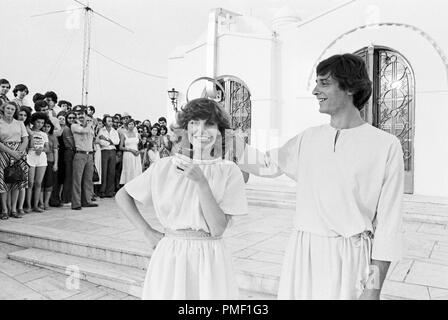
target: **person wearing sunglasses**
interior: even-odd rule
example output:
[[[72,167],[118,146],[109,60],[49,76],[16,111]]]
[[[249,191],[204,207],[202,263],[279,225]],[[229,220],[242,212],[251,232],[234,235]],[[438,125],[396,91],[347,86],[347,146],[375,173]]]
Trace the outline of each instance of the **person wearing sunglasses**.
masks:
[[[62,203],[71,203],[72,190],[73,178],[72,180],[73,172],[73,160],[75,152],[75,144],[72,131],[71,130],[71,125],[76,121],[76,115],[74,111],[70,111],[66,113],[65,118],[66,119],[62,134],[62,138],[64,149],[63,157],[64,167],[64,174],[63,189],[61,199]]]

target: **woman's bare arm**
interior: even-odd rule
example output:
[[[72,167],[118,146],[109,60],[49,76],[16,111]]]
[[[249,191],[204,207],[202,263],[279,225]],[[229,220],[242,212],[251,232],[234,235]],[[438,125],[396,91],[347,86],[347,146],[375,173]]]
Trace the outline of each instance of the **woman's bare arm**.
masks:
[[[138,230],[142,231],[148,241],[153,248],[156,246],[163,234],[156,230],[152,228],[149,224],[143,217],[137,207],[135,201],[128,193],[124,187],[117,192],[115,196],[115,200],[121,210],[126,216],[129,220]]]

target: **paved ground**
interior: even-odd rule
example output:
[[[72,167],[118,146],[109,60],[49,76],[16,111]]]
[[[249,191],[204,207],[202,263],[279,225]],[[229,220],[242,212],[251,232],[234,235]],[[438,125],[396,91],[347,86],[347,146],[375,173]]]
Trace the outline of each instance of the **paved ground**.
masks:
[[[391,267],[383,292],[383,299],[448,299],[448,228],[446,223],[434,223],[406,221],[404,227],[406,254],[404,259]],[[280,271],[285,244],[287,240],[293,214],[292,210],[260,207],[251,207],[249,216],[236,218],[225,236],[234,257],[236,268],[265,275],[277,276]],[[19,249],[3,243],[0,247],[0,299],[134,299],[120,292],[81,281],[78,289],[67,289],[65,275],[34,267],[30,267],[7,259],[5,254]],[[144,246],[145,242],[131,224],[125,220],[112,200],[99,200],[100,207],[73,211],[66,207],[45,212],[29,214],[20,220],[12,219],[0,222],[0,224],[14,224],[18,223],[51,228],[56,232],[63,230],[75,232],[80,236],[93,235],[104,238],[129,242],[136,246]],[[410,201],[405,206],[410,210],[430,210],[434,207],[438,210],[448,210],[448,206]],[[243,292],[241,298],[248,299],[258,299],[269,298],[269,296]],[[148,211],[145,215],[154,225],[158,225],[152,212]]]

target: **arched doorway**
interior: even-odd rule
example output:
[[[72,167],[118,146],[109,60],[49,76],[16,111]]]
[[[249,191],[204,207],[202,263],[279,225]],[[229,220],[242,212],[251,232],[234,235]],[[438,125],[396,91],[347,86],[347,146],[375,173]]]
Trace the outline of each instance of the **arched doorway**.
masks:
[[[408,61],[398,52],[389,48],[372,46],[361,49],[355,53],[363,58],[366,62],[371,79],[373,82],[373,93],[371,98],[361,114],[365,120],[374,126],[392,134],[398,137],[403,148],[405,173],[405,193],[413,194],[414,186],[414,139],[415,121],[414,117],[415,111],[415,85],[414,74]]]

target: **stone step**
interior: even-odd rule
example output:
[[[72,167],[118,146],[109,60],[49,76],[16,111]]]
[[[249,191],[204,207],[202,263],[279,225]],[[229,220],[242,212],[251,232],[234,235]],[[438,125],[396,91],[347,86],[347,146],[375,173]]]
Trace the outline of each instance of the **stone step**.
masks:
[[[134,241],[133,242],[120,240],[98,235],[83,234],[78,232],[74,232],[34,225],[9,222],[0,224],[0,241],[27,248],[34,248],[53,251],[80,257],[90,258],[101,261],[143,269],[147,268],[152,251],[145,243]]]
[[[114,289],[136,297],[141,297],[142,284],[145,276],[145,271],[137,268],[100,261],[92,259],[43,250],[34,248],[9,253],[8,258],[15,261],[56,271],[67,275],[67,281],[71,277]]]
[[[448,223],[448,199],[444,198],[430,197],[410,195],[405,195],[403,203],[404,215],[404,220],[407,221],[423,222],[428,223]],[[246,188],[248,201],[249,205],[256,206],[260,206],[273,208],[290,209],[295,210],[296,204],[295,193],[290,190],[288,191],[279,191],[271,186],[265,186],[264,188],[252,187]]]
[[[114,289],[128,294],[137,297],[141,296],[142,287],[146,271],[133,267],[115,264],[88,258],[69,255],[62,253],[34,248],[27,249],[14,252],[8,254],[9,259],[23,263],[44,268],[61,273],[66,274],[68,280],[70,276],[96,284]],[[247,295],[257,298],[266,299],[276,299],[278,283],[278,276],[266,275],[267,274],[249,272],[244,270],[238,270],[236,275],[238,284],[240,288],[240,294],[244,297]]]

